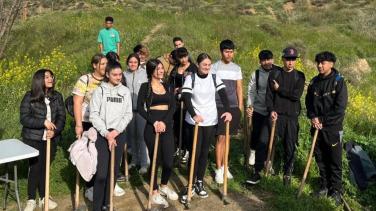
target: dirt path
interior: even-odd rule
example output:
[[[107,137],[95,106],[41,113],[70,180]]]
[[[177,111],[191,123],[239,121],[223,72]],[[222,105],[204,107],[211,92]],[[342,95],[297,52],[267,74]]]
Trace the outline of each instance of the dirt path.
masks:
[[[245,191],[244,193],[238,193],[230,191],[228,195],[232,203],[225,206],[221,200],[221,194],[217,185],[213,182],[211,177],[206,177],[205,180],[206,186],[209,193],[209,197],[205,199],[201,199],[197,197],[193,197],[190,210],[199,211],[225,211],[229,210],[233,211],[260,210],[269,210],[265,203],[262,200],[269,197],[267,193],[257,192],[257,196],[249,191]],[[115,211],[141,211],[146,209],[148,190],[148,186],[145,182],[144,185],[132,185],[128,183],[120,183],[121,187],[125,188],[126,194],[120,197],[115,197]],[[56,211],[71,211],[72,207],[73,197],[68,195],[65,197],[55,197],[54,199],[59,205]],[[175,191],[179,193],[179,187],[183,187],[187,183],[184,177],[173,174],[170,180],[170,185]],[[170,207],[164,210],[171,211],[180,211],[185,210],[183,205],[178,201],[169,201]],[[91,206],[90,202],[83,198],[83,194],[81,190],[80,197],[80,211],[90,210]],[[11,203],[7,210],[16,210],[15,203]],[[156,207],[152,210],[162,210]],[[24,202],[22,206],[25,206]]]
[[[160,23],[156,25],[155,25],[147,36],[146,35],[142,42],[144,44],[148,44],[151,40],[154,34],[155,34],[159,31],[164,27],[165,27],[165,24],[164,23]]]

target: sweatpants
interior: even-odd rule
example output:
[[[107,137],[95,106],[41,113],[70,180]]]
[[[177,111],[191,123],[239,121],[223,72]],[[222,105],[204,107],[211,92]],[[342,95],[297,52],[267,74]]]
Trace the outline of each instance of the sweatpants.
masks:
[[[45,194],[45,188],[46,156],[46,152],[47,142],[43,140],[25,140],[24,138],[23,142],[28,145],[38,150],[40,154],[36,157],[34,157],[29,159],[29,163],[28,186],[28,199],[31,200],[31,199],[36,200],[36,191],[38,188],[39,196],[40,198],[44,198]],[[57,147],[57,143],[51,139],[50,161],[52,162],[55,156]]]
[[[97,158],[97,169],[94,181],[93,204],[93,211],[100,211],[103,206],[107,206],[109,203],[109,190],[110,180],[111,154],[108,143],[107,139],[98,133],[97,135],[97,139],[95,143],[96,148],[98,153]],[[119,171],[121,159],[123,154],[125,141],[125,132],[119,134],[116,138],[117,145],[115,148],[115,166],[114,171],[115,179]]]
[[[266,161],[267,155],[268,144],[270,135],[270,119],[269,114],[265,116],[257,112],[253,112],[252,121],[252,131],[250,143],[250,148],[255,151],[255,162],[254,169],[255,167],[255,172],[259,173],[264,167],[264,162]]]
[[[214,126],[199,126],[198,129],[198,133],[196,149],[195,160],[195,166],[193,176],[193,181],[200,180],[202,181],[205,175],[209,151],[209,147],[211,143],[213,143],[215,136],[216,129],[216,125]],[[191,153],[192,151],[194,132],[194,125],[187,124],[190,131],[190,137],[189,150]],[[190,172],[191,164],[192,160],[192,156],[189,157],[188,168],[188,172]]]
[[[179,146],[179,140],[181,123],[182,123],[182,142],[180,151],[181,150],[187,150],[188,146],[188,141],[185,128],[187,127],[187,123],[184,121],[185,115],[187,111],[186,109],[183,109],[183,113],[182,117],[183,119],[181,122],[180,118],[180,111],[181,113],[180,103],[179,103],[176,108],[176,110],[174,114],[174,122],[173,129],[174,131],[175,145],[177,149]]]
[[[160,133],[159,138],[158,150],[157,155],[157,161],[155,170],[153,190],[158,190],[157,177],[158,168],[162,163],[162,167],[161,184],[166,186],[172,173],[173,163],[173,157],[175,148],[174,143],[173,131],[172,126],[172,121],[166,123],[166,132]],[[156,135],[153,124],[147,123],[145,127],[144,134],[146,145],[148,149],[150,161],[151,161],[149,175],[151,179],[151,168],[153,164],[153,160],[155,141],[155,135]],[[168,111],[155,110],[151,110],[149,114],[158,121],[162,119]]]
[[[298,134],[299,128],[298,119],[293,117],[289,117],[284,115],[279,114],[278,117],[276,125],[276,134],[278,139],[276,140],[281,140],[283,145],[284,151],[284,165],[283,167],[284,175],[290,175],[292,174],[295,157],[296,146],[298,141]]]
[[[126,130],[127,132],[126,139],[129,146],[131,148],[132,162],[143,167],[149,166],[150,162],[147,149],[144,138],[144,132],[146,121],[138,112],[133,112],[133,117],[129,124],[128,125]]]
[[[319,131],[316,143],[315,152],[315,158],[319,169],[320,177],[320,184],[321,188],[328,188],[328,190],[342,192],[342,137],[343,131],[330,131],[325,129]],[[312,128],[311,131],[313,137],[314,131]]]

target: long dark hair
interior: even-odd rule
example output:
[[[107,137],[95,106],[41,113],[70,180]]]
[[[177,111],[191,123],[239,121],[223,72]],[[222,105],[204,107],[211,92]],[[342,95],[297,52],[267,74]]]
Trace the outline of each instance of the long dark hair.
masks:
[[[156,59],[151,59],[147,61],[146,66],[147,77],[150,82],[152,77],[153,74],[156,70],[158,65],[161,64],[163,65],[160,60]]]
[[[54,75],[52,71],[48,69],[39,69],[39,70],[35,72],[32,79],[31,92],[31,102],[43,102],[45,97],[50,97],[52,94],[54,90],[55,80],[52,87],[47,90],[47,94],[45,91],[46,88],[45,83],[45,73],[48,72],[50,73],[53,78],[54,76]]]
[[[149,101],[147,100],[146,101],[147,106],[147,110],[149,110],[153,100],[152,91],[152,84],[151,86],[152,77],[153,73],[157,70],[157,66],[160,64],[162,64],[163,65],[161,61],[157,59],[151,59],[147,61],[146,65],[146,69],[148,81],[148,90],[146,98],[147,99],[151,98],[150,99]],[[168,91],[167,88],[166,91]]]
[[[115,62],[108,63],[106,67],[105,72],[106,73],[104,78],[103,81],[105,82],[109,82],[109,78],[107,77],[107,73],[108,74],[113,70],[118,68],[122,69],[122,67],[120,63],[115,61]]]

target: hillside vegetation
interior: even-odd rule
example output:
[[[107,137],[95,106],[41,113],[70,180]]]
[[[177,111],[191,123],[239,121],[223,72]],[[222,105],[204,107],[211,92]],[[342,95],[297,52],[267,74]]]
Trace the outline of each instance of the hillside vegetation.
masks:
[[[376,1],[324,0],[287,2],[282,0],[270,1],[257,0],[249,1],[200,0],[181,1],[140,1],[134,0],[106,1],[92,0],[84,1],[62,0],[55,1],[52,9],[50,1],[39,1],[31,6],[30,15],[27,20],[17,22],[13,30],[5,57],[0,63],[0,134],[0,139],[20,136],[19,111],[18,107],[25,91],[29,89],[32,75],[39,68],[44,67],[51,68],[57,77],[57,89],[67,97],[72,89],[74,83],[80,75],[89,71],[90,57],[99,50],[96,41],[97,34],[101,27],[105,16],[112,15],[115,20],[115,27],[120,31],[122,40],[121,60],[123,64],[126,56],[138,42],[144,42],[150,49],[152,57],[157,57],[172,50],[172,36],[182,36],[193,58],[202,52],[208,52],[214,59],[219,59],[219,42],[227,38],[234,40],[237,46],[235,60],[242,68],[245,86],[247,85],[250,75],[258,66],[257,53],[262,49],[269,49],[274,52],[277,64],[281,64],[280,58],[282,49],[288,45],[296,46],[301,54],[297,68],[303,71],[309,81],[316,73],[313,56],[320,51],[327,50],[333,51],[338,57],[337,67],[349,83],[349,102],[345,123],[345,141],[356,140],[369,152],[372,159],[376,160],[376,58]],[[282,185],[281,175],[263,180],[260,186],[263,191],[271,193],[273,197],[265,199],[274,210],[334,210],[334,204],[326,199],[313,199],[308,193],[317,188],[317,170],[315,162],[308,178],[304,196],[300,200],[296,200],[295,195],[304,167],[310,146],[309,123],[303,110],[300,120],[299,147],[292,188],[285,189]],[[60,196],[69,194],[74,181],[74,168],[68,163],[66,150],[74,138],[71,118],[68,118],[62,141],[52,168],[52,194]],[[376,210],[376,189],[375,184],[362,193],[349,181],[347,161],[344,154],[344,183],[346,199],[355,210]],[[242,183],[247,176],[241,165],[243,157],[234,155],[241,155],[241,142],[233,142],[231,152],[234,156],[231,162],[236,179],[230,183],[231,191],[243,192],[244,187]],[[21,187],[25,196],[27,170],[26,163],[20,172],[23,178]]]

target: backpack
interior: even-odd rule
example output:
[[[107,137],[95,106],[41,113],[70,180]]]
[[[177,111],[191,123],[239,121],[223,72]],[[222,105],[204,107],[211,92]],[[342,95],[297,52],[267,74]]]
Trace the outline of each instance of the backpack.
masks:
[[[366,151],[363,150],[361,146],[357,145],[352,141],[348,141],[344,146],[345,151],[346,151],[349,164],[349,170],[351,181],[356,184],[359,189],[364,191],[367,187],[369,182],[376,179],[376,169],[374,164],[368,155]]]
[[[214,83],[215,90],[217,87],[216,78],[216,74],[212,74],[212,78]],[[195,73],[193,73],[191,74],[192,84],[192,90],[194,87],[195,77]]]
[[[331,94],[335,94],[336,92],[336,88],[338,84],[338,80],[339,81],[343,78],[341,74],[337,72],[335,76],[335,78],[333,86],[333,90],[329,92],[323,94],[323,96]],[[316,77],[315,77],[311,80],[310,85],[314,84],[318,79],[317,75]]]
[[[68,96],[65,100],[65,107],[67,111],[70,116],[74,117],[74,108],[73,95]],[[88,86],[89,82],[89,74],[86,74],[87,78],[86,88]],[[85,92],[86,94],[86,91]]]

